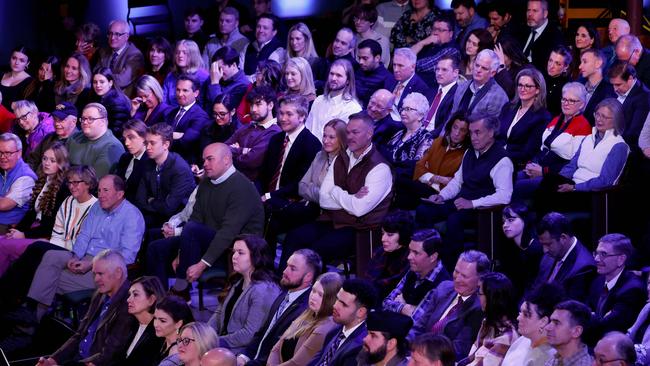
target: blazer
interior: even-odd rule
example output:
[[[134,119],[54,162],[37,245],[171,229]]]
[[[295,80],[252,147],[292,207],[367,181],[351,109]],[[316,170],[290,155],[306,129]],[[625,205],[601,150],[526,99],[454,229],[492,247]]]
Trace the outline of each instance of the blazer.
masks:
[[[328,366],[356,366],[357,362],[356,358],[359,352],[361,351],[363,343],[363,339],[368,333],[366,323],[363,322],[342,342],[334,353]],[[315,366],[320,365],[327,351],[338,336],[343,331],[343,326],[338,326],[330,331],[325,338],[323,347],[310,362],[308,366]]]
[[[116,58],[112,69],[115,79],[115,83],[127,96],[131,96],[133,91],[133,86],[135,82],[144,72],[144,57],[141,51],[132,43],[128,43],[123,51]],[[100,67],[110,67],[110,61],[114,51],[109,47],[99,49],[99,56],[97,64],[94,68],[95,73]]]
[[[279,182],[279,188],[270,193],[272,198],[279,198],[284,199],[295,198],[300,199],[298,189],[300,181],[309,168],[315,156],[321,149],[321,144],[318,140],[307,128],[303,128],[294,141],[285,160]],[[260,172],[259,179],[261,185],[260,192],[262,194],[268,192],[268,187],[281,161],[281,153],[282,147],[286,133],[277,133],[271,137]]]
[[[131,202],[135,202],[136,195],[138,190],[139,183],[143,174],[145,163],[150,160],[146,152],[145,152],[140,159],[135,161],[131,174],[126,181],[125,198]],[[119,176],[124,179],[125,177],[126,171],[130,162],[133,157],[129,152],[125,152],[120,158],[118,162],[112,170],[111,173]]]
[[[393,135],[403,128],[403,124],[392,119],[391,115],[390,113],[383,118],[379,120],[375,121],[372,142],[377,145],[382,146],[386,145]]]
[[[575,247],[568,256],[555,277],[553,283],[557,284],[565,289],[567,297],[583,302],[586,300],[591,282],[596,274],[596,268],[592,253],[578,240]],[[552,273],[556,260],[548,255],[544,254],[540,263],[538,275],[533,286],[529,289],[533,289],[546,282]]]
[[[650,111],[650,90],[641,82],[638,80],[631,89],[623,104],[623,111],[625,119],[625,128],[622,136],[628,144],[633,152],[641,153],[638,144],[638,139],[649,111]]]
[[[171,125],[175,132],[180,132],[184,133],[183,137],[173,141],[171,149],[185,158],[190,165],[200,161],[199,158],[202,152],[199,152],[198,145],[202,130],[211,123],[209,116],[201,107],[197,101],[190,109],[186,111],[178,123],[175,123],[175,119],[181,107],[176,107],[170,111],[167,116],[167,123]]]
[[[436,115],[434,120],[428,123],[434,123],[434,128],[432,133],[434,138],[444,134],[443,130],[445,125],[447,121],[450,117],[453,107],[454,99],[455,94],[458,87],[458,81],[456,84],[450,88],[450,89],[440,102],[438,106]],[[437,92],[436,90],[434,93],[434,99]]]
[[[233,353],[238,354],[244,352],[252,339],[253,335],[261,329],[273,303],[280,291],[278,285],[272,282],[260,281],[252,282],[250,286],[243,291],[235,303],[226,329],[224,329],[225,313],[226,306],[233,296],[235,286],[239,284],[241,280],[233,286],[222,303],[220,303],[213,317],[216,322],[215,328],[219,337],[219,346],[230,349]]]
[[[478,296],[476,293],[468,298],[457,312],[449,317],[443,330],[442,334],[449,338],[452,342],[457,359],[462,359],[467,356],[482,324],[483,314]],[[431,297],[428,307],[422,316],[413,327],[408,337],[410,340],[423,333],[429,332],[435,324],[458,295],[454,288],[453,281],[445,281],[439,284],[437,288],[429,292],[427,297]]]
[[[551,52],[554,48],[560,45],[565,45],[564,37],[563,35],[553,22],[549,22],[543,32],[537,36],[532,46],[531,53],[532,64],[534,65],[537,70],[546,70],[546,66]],[[521,31],[520,45],[524,51],[530,34],[530,28],[525,29],[528,31]]]
[[[141,120],[148,126],[158,123],[167,122],[167,116],[170,111],[173,108],[166,103],[161,101],[152,111],[148,118],[145,118],[147,112],[147,108],[142,104],[140,108],[136,112],[132,118]]]
[[[281,336],[296,318],[305,311],[308,305],[310,290],[308,289],[299,296],[282,314],[277,320],[271,329],[268,328],[270,324],[286,295],[286,291],[281,292],[277,297],[273,303],[264,324],[254,336],[244,353],[244,354],[252,360],[246,365],[257,365],[264,366],[273,346],[277,343]],[[260,348],[259,356],[255,358],[259,346]],[[261,341],[268,329],[268,335]]]
[[[401,94],[399,102],[397,104],[398,111],[402,106],[404,98],[409,94],[417,92],[423,94],[427,99],[430,105],[435,95],[430,87],[415,73],[411,79],[407,84]],[[396,80],[389,91],[393,91],[398,84]]]
[[[587,303],[594,313],[591,324],[592,326],[591,331],[597,339],[610,331],[619,331],[625,333],[634,323],[636,318],[647,299],[645,282],[638,276],[630,271],[624,270],[621,274],[613,288],[608,293],[602,305],[599,310],[599,301],[602,295],[605,284],[605,275],[600,275],[596,277],[591,286]]]
[[[476,93],[466,112],[467,116],[473,114],[498,117],[501,112],[503,107],[509,100],[505,92],[496,82],[493,77]],[[454,95],[453,103],[452,114],[458,111],[459,105],[465,93],[473,80],[463,82],[459,82]]]
[[[603,100],[607,98],[616,98],[617,96],[610,82],[605,78],[598,84],[592,95],[584,109],[583,114],[593,127],[595,124],[595,119],[593,115],[595,111],[596,106]]]
[[[287,366],[298,366],[307,365],[313,359],[315,355],[323,349],[326,335],[338,326],[330,316],[320,321],[311,333],[306,333],[300,336],[296,345],[293,357],[289,360],[282,359],[281,351],[283,346],[284,338],[280,338],[273,348],[268,358],[267,365],[274,366],[278,365]]]
[[[159,364],[159,360],[155,356],[160,352],[164,339],[156,336],[152,320],[147,326],[144,332],[129,355],[127,356],[122,365],[127,366],[156,366]],[[135,332],[126,346],[127,351],[135,334]],[[134,330],[137,330],[137,324]]]
[[[87,334],[89,328],[94,319],[100,314],[102,305],[107,299],[108,295],[96,291],[92,298],[87,312],[80,324],[76,333],[67,340],[51,357],[61,365],[76,360],[83,363],[91,362],[97,366],[116,365],[122,365],[125,357],[125,351],[129,344],[129,340],[133,337],[133,330],[137,325],[137,320],[128,313],[126,301],[130,284],[126,279],[121,287],[111,298],[111,303],[103,318],[99,323],[90,350],[91,356],[85,359],[79,360],[79,344]]]
[[[514,126],[508,137],[508,130],[514,119],[520,104],[514,105],[508,103],[503,108],[499,117],[500,123],[500,128],[498,140],[505,145],[506,154],[512,160],[516,170],[523,168],[527,162],[534,158],[540,150],[542,141],[542,134],[552,117],[548,111],[544,108],[535,111],[529,108]]]
[[[650,86],[650,51],[644,47],[642,54],[639,60],[636,65],[634,65],[635,69],[637,73],[637,78],[643,82],[645,86]]]

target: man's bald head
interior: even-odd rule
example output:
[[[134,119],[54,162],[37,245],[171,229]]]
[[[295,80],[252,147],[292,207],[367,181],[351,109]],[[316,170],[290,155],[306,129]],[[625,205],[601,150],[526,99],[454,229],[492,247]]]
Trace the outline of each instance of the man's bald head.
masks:
[[[215,348],[206,352],[202,357],[200,361],[200,366],[237,366],[237,361],[236,356],[229,350],[225,348]]]
[[[630,27],[629,23],[625,20],[620,18],[615,18],[610,21],[608,28],[608,36],[611,43],[614,45],[621,36],[630,34]]]
[[[227,171],[232,165],[232,154],[230,148],[226,145],[222,143],[214,143],[205,147],[203,154],[203,163],[206,177],[210,179],[217,179]]]
[[[373,120],[379,120],[383,118],[388,115],[391,111],[392,107],[394,103],[394,94],[386,89],[379,89],[374,92],[369,100],[367,111]]]

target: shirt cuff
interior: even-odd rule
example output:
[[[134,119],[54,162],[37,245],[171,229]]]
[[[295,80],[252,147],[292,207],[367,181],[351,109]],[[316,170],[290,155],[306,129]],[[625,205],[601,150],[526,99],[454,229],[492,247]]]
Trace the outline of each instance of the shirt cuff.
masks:
[[[236,356],[238,357],[236,358],[244,360],[244,364],[249,362],[250,360],[251,362],[250,358],[243,354],[240,354]]]
[[[210,263],[203,259],[201,259],[201,263],[202,262],[209,267],[213,266],[210,264]]]
[[[419,179],[420,182],[425,184],[429,185],[429,180],[434,176],[432,173],[426,172],[428,173],[424,173]]]
[[[265,199],[268,200],[271,198],[271,194],[272,193],[268,192],[264,194]]]

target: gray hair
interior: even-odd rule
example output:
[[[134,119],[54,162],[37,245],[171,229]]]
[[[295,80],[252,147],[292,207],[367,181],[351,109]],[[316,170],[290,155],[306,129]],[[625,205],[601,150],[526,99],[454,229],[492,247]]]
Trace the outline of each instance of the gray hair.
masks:
[[[484,49],[478,53],[476,57],[476,61],[483,57],[489,58],[491,62],[491,71],[497,71],[498,68],[500,64],[500,60],[498,56],[493,50],[489,49]]]
[[[13,141],[15,143],[17,151],[18,150],[22,150],[22,143],[19,137],[12,133],[8,132],[0,135],[0,141],[5,142],[9,141]]]
[[[575,94],[579,98],[583,105],[580,110],[582,112],[586,105],[587,90],[583,84],[576,82],[567,82],[562,88],[562,97],[566,93],[571,92]]]
[[[106,261],[109,265],[109,269],[113,272],[119,268],[122,272],[122,278],[126,279],[128,275],[127,266],[124,258],[121,253],[115,250],[109,249],[105,249],[94,256],[93,261],[92,259],[93,264],[100,260]]]
[[[112,26],[117,24],[122,26],[125,30],[127,32],[130,34],[130,27],[128,23],[126,21],[122,20],[114,20],[110,22],[108,28],[110,29]]]
[[[616,44],[617,48],[620,44],[621,47],[627,47],[632,51],[640,51],[644,48],[643,47],[638,37],[635,36],[631,34],[621,36],[617,41]]]
[[[413,92],[405,96],[402,103],[403,104],[410,102],[414,103],[416,111],[423,117],[427,114],[429,107],[429,103],[427,98],[422,94],[417,92]]]
[[[637,360],[637,355],[634,343],[631,338],[627,335],[621,332],[617,331],[613,331],[605,334],[605,336],[600,340],[611,339],[615,342],[615,348],[619,358],[623,359],[627,365],[634,365]]]
[[[398,55],[406,58],[410,63],[414,65],[417,61],[417,57],[415,53],[410,49],[412,48],[408,48],[404,47],[406,48],[398,48],[394,50],[394,54],[393,57],[398,56]]]
[[[138,79],[136,86],[136,90],[146,93],[149,89],[153,93],[158,100],[160,104],[163,100],[163,91],[161,86],[157,80],[153,77],[149,75],[144,75]]]
[[[464,261],[468,263],[476,263],[476,270],[479,276],[482,276],[490,271],[491,263],[487,255],[482,252],[475,250],[469,250],[460,254],[459,259]]]
[[[354,51],[356,48],[357,38],[355,34],[351,29],[347,27],[344,27],[340,29],[339,32],[344,31],[345,31],[351,34],[352,36],[350,43],[350,49]]]
[[[601,108],[607,108],[613,114],[614,128],[614,135],[622,135],[625,126],[625,122],[622,104],[615,98],[606,98],[599,103],[594,110],[596,112]]]
[[[29,100],[20,100],[13,102],[11,105],[12,111],[13,109],[14,114],[18,115],[19,113],[16,111],[23,110],[29,110],[30,112],[37,113],[39,112],[38,108],[34,102]]]
[[[500,125],[500,121],[496,116],[492,116],[482,115],[474,114],[476,115],[471,115],[467,117],[468,124],[474,123],[476,122],[483,121],[485,128],[495,132],[495,137],[499,130]]]

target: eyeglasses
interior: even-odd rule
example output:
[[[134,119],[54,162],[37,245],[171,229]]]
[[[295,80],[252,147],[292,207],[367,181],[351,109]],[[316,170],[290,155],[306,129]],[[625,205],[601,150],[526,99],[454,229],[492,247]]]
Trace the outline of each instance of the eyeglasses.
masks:
[[[417,109],[410,107],[403,107],[399,110],[400,114],[402,112],[412,112],[417,111]]]
[[[537,87],[533,84],[526,84],[518,83],[517,86],[520,89],[526,90],[530,90]]]
[[[229,113],[227,112],[214,112],[213,115],[214,117],[222,119],[226,117]]]
[[[598,258],[605,259],[609,257],[618,256],[623,255],[621,254],[609,254],[605,252],[599,251],[593,251],[592,254],[594,258]]]
[[[607,116],[602,114],[598,112],[595,112],[594,114],[594,118],[598,120],[606,120],[606,121],[614,119],[612,118],[614,117]]]
[[[435,27],[431,30],[434,32],[440,33],[443,32],[448,32],[452,31],[450,29],[442,28],[435,28]]]
[[[16,153],[20,151],[21,150],[17,150],[13,151],[0,151],[0,158],[10,157],[11,156]]]
[[[566,104],[573,105],[581,101],[582,100],[578,100],[566,98],[562,97],[564,98],[561,98],[561,103]]]
[[[129,32],[110,32],[110,30],[107,34],[108,38],[112,38],[113,37],[118,38],[123,36],[127,34]]]
[[[95,122],[93,121],[99,120],[105,118],[103,117],[83,117],[79,118],[79,120],[80,123],[84,123],[91,124]]]
[[[86,183],[82,180],[70,180],[66,182],[68,183],[67,184],[71,186],[76,186],[80,184],[81,183]]]
[[[595,358],[594,360],[597,366],[598,365],[603,365],[612,362],[622,361],[626,361],[625,359],[621,359],[621,358],[616,359],[606,360],[601,357],[602,358]]]
[[[33,112],[30,111],[26,113],[21,116],[17,117],[17,119],[24,122],[26,121],[28,116]]]
[[[177,344],[179,345],[190,346],[188,345],[192,342],[194,342],[197,340],[190,338],[187,337],[183,338],[177,338]]]

